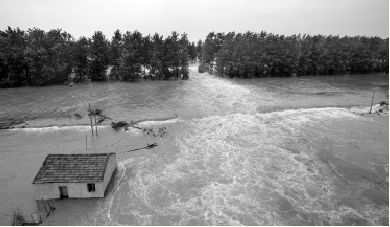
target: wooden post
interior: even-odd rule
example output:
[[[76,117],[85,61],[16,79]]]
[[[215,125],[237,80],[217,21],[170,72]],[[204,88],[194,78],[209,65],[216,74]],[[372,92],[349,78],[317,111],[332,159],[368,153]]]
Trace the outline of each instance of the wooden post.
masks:
[[[98,133],[96,119],[96,114],[94,115],[95,117],[94,121],[95,119],[95,126],[96,134],[98,137]]]
[[[91,107],[89,102],[89,110],[90,122],[92,133],[93,136],[94,134],[93,130],[92,117],[92,112]]]
[[[51,200],[49,200],[48,203],[51,211],[54,211],[56,209],[53,204],[53,201]]]
[[[47,207],[48,205],[48,211],[46,216],[47,218],[50,214],[52,210],[51,211],[50,205],[48,201],[46,201]],[[45,201],[43,202],[45,203]],[[46,206],[46,205],[45,205],[45,206]]]
[[[41,204],[43,205],[46,215],[47,213],[48,212],[44,203],[43,199],[41,199]]]
[[[17,225],[16,221],[17,219],[17,215],[15,211],[13,218],[12,226],[13,224],[13,226]]]
[[[39,200],[36,200],[37,204],[38,210],[41,211],[39,204]]]
[[[370,110],[369,114],[370,113],[371,115],[373,102],[374,101],[375,89],[373,93],[372,100]]]

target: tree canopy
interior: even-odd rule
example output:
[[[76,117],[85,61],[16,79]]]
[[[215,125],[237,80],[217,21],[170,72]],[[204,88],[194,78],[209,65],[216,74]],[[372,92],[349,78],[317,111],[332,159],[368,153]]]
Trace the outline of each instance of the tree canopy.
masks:
[[[389,40],[376,37],[357,36],[353,37],[345,36],[346,37],[315,35],[316,36],[304,35],[293,35],[289,36],[279,35],[263,32],[257,33],[250,32],[242,33],[216,33],[212,32],[208,34],[202,47],[201,59],[201,63],[199,67],[200,72],[208,71],[210,73],[215,72],[217,76],[248,78],[268,76],[315,75],[321,75],[344,74],[349,73],[354,74],[359,73],[388,72],[389,50],[388,51]]]
[[[285,36],[264,32],[256,33],[252,32],[240,33],[231,32],[227,33],[220,33],[210,32],[204,41],[190,42],[185,33],[179,34],[175,31],[166,37],[157,33],[144,36],[138,31],[127,31],[122,33],[117,29],[109,41],[101,31],[96,31],[91,38],[83,37],[76,40],[68,33],[59,29],[52,29],[47,32],[37,28],[29,29],[25,31],[8,27],[5,31],[0,31],[0,86],[4,87],[59,84],[69,80],[80,81],[86,79],[93,81],[115,80],[136,81],[142,77],[150,77],[154,79],[188,79],[188,65],[190,61],[200,60],[199,71],[213,73],[219,76],[230,77],[251,78],[269,76],[314,75],[351,74],[361,73],[384,72],[388,73],[389,61],[389,40],[376,37],[356,36],[352,37],[348,36],[298,35]]]
[[[18,28],[14,29],[9,27],[4,31],[0,31],[0,86],[6,87],[21,86],[59,84],[69,80],[80,81],[88,78],[94,81],[114,80],[135,81],[142,76],[149,76],[155,79],[166,79],[175,78],[188,79],[188,61],[197,59],[197,53],[194,43],[189,42],[186,34],[179,35],[177,32],[173,32],[166,38],[158,34],[144,36],[138,31],[122,33],[118,30],[114,32],[112,39],[108,40],[102,32],[98,31],[90,38],[82,37],[76,40],[68,33],[59,29],[54,29],[47,32],[37,28],[30,29],[23,31]]]

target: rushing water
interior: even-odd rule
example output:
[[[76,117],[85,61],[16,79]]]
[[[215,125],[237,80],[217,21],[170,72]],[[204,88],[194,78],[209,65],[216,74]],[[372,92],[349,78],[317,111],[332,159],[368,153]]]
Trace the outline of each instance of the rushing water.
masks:
[[[136,83],[109,83],[77,84],[72,87],[56,86],[33,88],[16,88],[0,90],[0,119],[27,119],[26,128],[0,130],[0,224],[10,224],[14,210],[20,209],[27,218],[36,210],[31,183],[47,153],[117,152],[118,169],[106,197],[99,199],[55,201],[56,211],[43,222],[48,225],[272,225],[388,225],[389,201],[389,166],[388,115],[367,115],[373,90],[376,89],[375,102],[388,100],[388,75],[356,75],[286,78],[270,78],[247,80],[229,80],[198,73],[193,65],[189,81],[147,81]],[[135,129],[115,132],[109,126],[110,122],[106,121],[99,128],[99,136],[92,138],[86,114],[88,103],[103,110],[105,115],[118,120],[133,120],[170,118],[166,121],[145,121],[138,125],[155,128],[166,127],[168,134],[163,137],[153,137]],[[155,142],[159,144],[155,149],[124,152],[130,149],[144,146]],[[83,119],[77,120],[73,117],[74,113],[84,115]],[[88,138],[88,148],[84,147],[86,134]]]

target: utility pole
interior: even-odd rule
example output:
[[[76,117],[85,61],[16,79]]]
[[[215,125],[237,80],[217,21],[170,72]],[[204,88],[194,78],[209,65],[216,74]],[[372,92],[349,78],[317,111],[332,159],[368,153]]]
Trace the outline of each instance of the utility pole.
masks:
[[[375,89],[373,93],[372,100],[370,110],[369,114],[370,113],[371,115],[373,102],[374,101]]]

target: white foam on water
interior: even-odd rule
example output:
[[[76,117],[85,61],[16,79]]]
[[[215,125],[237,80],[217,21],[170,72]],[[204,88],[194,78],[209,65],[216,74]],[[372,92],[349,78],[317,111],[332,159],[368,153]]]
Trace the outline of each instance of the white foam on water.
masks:
[[[33,127],[17,128],[13,128],[9,130],[22,131],[32,133],[42,133],[58,131],[73,130],[80,131],[82,132],[91,131],[91,127],[89,126],[49,126],[45,127]],[[103,126],[101,125],[96,127],[101,128],[106,128],[110,126]],[[94,128],[95,130],[95,125]]]
[[[325,107],[321,108],[310,108],[290,109],[281,111],[262,114],[258,113],[257,116],[261,116],[273,118],[278,117],[289,120],[295,119],[297,123],[305,123],[309,121],[317,119],[332,118],[358,118],[360,117],[349,110],[351,109],[337,107]]]
[[[380,106],[380,104],[376,104],[372,106],[372,108],[369,106],[355,106],[350,108],[350,111],[354,113],[361,114],[368,114],[370,111],[371,108],[371,113],[376,113],[380,108],[381,110],[383,106]],[[386,111],[388,114],[388,109]]]
[[[128,127],[127,130],[123,129],[121,130],[124,131],[127,133],[129,133],[139,136],[143,135],[143,133],[141,129],[134,128],[132,127]]]
[[[116,183],[114,187],[113,191],[110,195],[110,197],[107,204],[108,208],[107,217],[109,221],[109,223],[111,223],[113,222],[111,214],[111,211],[113,204],[115,196],[118,192],[120,190],[121,186],[120,184]],[[126,166],[130,164],[133,160],[134,159],[130,158],[119,162],[118,165],[118,169],[117,169],[119,177],[118,178],[117,182],[122,182],[125,176],[126,171],[127,167]]]
[[[285,225],[289,223],[288,211],[292,209],[296,212],[308,215],[311,220],[317,217],[327,223],[342,223],[341,215],[349,214],[331,207],[336,207],[334,198],[336,193],[331,179],[325,167],[316,158],[311,146],[310,135],[305,135],[302,129],[305,124],[321,124],[322,121],[332,119],[365,119],[346,108],[328,107],[324,108],[299,109],[259,114],[236,114],[224,116],[215,116],[184,121],[189,126],[186,131],[175,136],[174,146],[179,150],[174,159],[169,161],[166,155],[170,147],[157,154],[142,155],[118,162],[118,178],[104,206],[107,211],[108,224],[121,224],[124,220],[136,225],[152,225],[160,222],[158,218],[172,224],[189,225],[194,220],[200,221],[202,225]],[[147,125],[161,122],[146,122]],[[178,122],[177,118],[169,121]],[[91,129],[86,125],[86,131]]]
[[[289,205],[297,211],[310,214],[319,213],[325,218],[330,216],[332,223],[338,223],[337,212],[328,212],[326,206],[333,206],[334,191],[331,180],[324,175],[324,167],[315,158],[310,146],[310,140],[297,141],[300,137],[311,138],[306,135],[302,135],[301,127],[305,124],[317,123],[327,119],[351,119],[362,118],[345,108],[329,107],[323,108],[300,109],[254,115],[236,114],[224,116],[215,116],[187,121],[191,129],[177,136],[176,146],[181,150],[175,161],[165,166],[163,170],[153,175],[143,175],[143,180],[139,179],[132,183],[132,192],[129,196],[137,195],[142,198],[142,203],[159,214],[172,215],[179,215],[181,219],[179,223],[186,225],[191,220],[201,220],[207,225],[252,225],[287,224],[284,209],[289,209]],[[156,205],[147,195],[157,188],[172,196],[176,201],[170,200],[164,208]],[[289,140],[296,141],[285,148],[284,142]],[[286,204],[287,208],[279,208],[279,204]],[[297,153],[291,152],[298,149]],[[152,223],[145,219],[148,224]]]
[[[173,124],[178,122],[179,120],[179,118],[172,118],[174,119],[160,120],[149,120],[143,121],[139,123],[136,124],[139,126],[147,126],[158,125]]]

